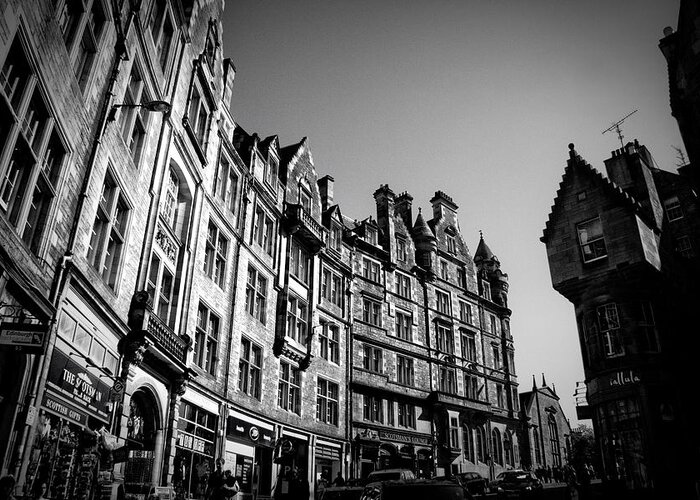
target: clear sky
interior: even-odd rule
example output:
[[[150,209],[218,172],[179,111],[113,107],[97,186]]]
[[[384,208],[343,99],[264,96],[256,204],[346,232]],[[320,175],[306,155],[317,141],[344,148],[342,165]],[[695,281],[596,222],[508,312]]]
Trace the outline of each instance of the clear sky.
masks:
[[[385,182],[397,193],[407,191],[414,196],[414,206],[432,214],[429,200],[437,189],[447,192],[459,206],[460,227],[473,256],[481,230],[510,278],[509,304],[513,311],[511,327],[516,344],[516,368],[522,391],[531,389],[533,373],[554,384],[573,426],[577,424],[572,396],[576,382],[584,379],[573,306],[552,289],[544,244],[539,241],[568,158],[568,143],[575,142],[578,153],[604,173],[603,161],[620,143],[615,133],[600,133],[632,110],[640,110],[622,124],[625,141],[637,139],[649,148],[660,168],[674,170],[678,161],[672,146],[683,146],[670,112],[666,63],[657,45],[665,26],[677,27],[678,0],[228,0],[223,21],[224,56],[233,58],[237,71],[232,104],[233,117],[250,133],[278,135],[283,146],[308,137],[318,175],[331,174],[335,180],[335,197],[345,215],[360,219],[375,213],[373,192]]]

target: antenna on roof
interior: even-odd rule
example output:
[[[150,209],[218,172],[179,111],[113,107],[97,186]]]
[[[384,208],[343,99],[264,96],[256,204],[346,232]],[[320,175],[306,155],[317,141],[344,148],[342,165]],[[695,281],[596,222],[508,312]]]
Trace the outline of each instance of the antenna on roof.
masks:
[[[620,125],[629,117],[639,110],[634,110],[616,122],[615,122],[608,128],[603,131],[602,134],[615,130],[621,143],[621,147],[625,148],[624,147],[623,139],[624,137],[621,130]]]

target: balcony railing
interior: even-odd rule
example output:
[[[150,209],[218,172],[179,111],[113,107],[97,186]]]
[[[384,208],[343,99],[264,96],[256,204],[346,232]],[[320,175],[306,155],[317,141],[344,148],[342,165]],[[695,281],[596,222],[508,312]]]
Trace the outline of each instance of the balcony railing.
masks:
[[[149,318],[148,327],[148,333],[153,339],[156,347],[168,354],[174,359],[182,363],[186,363],[186,355],[189,343],[186,339],[177,335],[155,314],[151,314]]]
[[[314,253],[319,251],[325,245],[324,240],[324,229],[321,224],[314,219],[311,215],[306,212],[300,204],[287,204],[284,213],[286,225],[289,232],[293,233],[308,244]]]

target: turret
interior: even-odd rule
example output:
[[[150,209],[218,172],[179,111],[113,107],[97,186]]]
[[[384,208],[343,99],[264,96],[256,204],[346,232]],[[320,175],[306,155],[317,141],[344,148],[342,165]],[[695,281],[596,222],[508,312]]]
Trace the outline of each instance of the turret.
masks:
[[[416,260],[419,265],[428,271],[432,273],[437,249],[437,244],[435,236],[422,215],[419,208],[419,212],[412,230],[412,235],[415,242],[416,250]]]
[[[490,285],[490,294],[492,301],[507,308],[508,280],[508,275],[504,273],[500,270],[500,262],[484,240],[482,233],[480,231],[480,240],[474,256],[474,262],[477,268],[477,273],[479,277],[479,287]],[[480,288],[479,293],[484,295]]]

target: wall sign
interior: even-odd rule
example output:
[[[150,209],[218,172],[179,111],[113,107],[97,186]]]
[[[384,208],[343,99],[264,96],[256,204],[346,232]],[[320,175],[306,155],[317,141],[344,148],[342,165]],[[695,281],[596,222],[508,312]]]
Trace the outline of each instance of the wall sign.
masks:
[[[390,432],[379,430],[379,438],[382,439],[401,442],[413,444],[424,445],[430,445],[430,438],[426,436],[422,436],[412,435],[395,432]]]
[[[59,415],[64,418],[72,421],[80,425],[85,426],[87,423],[87,415],[83,412],[79,410],[72,405],[65,402],[60,398],[55,396],[48,391],[45,391],[42,403],[43,407],[54,413]]]
[[[608,378],[609,387],[615,387],[627,385],[636,383],[640,381],[640,377],[631,370],[625,370],[612,373]]]
[[[2,322],[0,325],[0,346],[13,347],[17,351],[29,354],[44,354],[44,345],[48,330],[48,326],[39,324],[28,324],[20,323]]]
[[[64,397],[91,415],[105,422],[109,422],[109,412],[107,408],[109,401],[109,386],[61,351],[56,349],[53,353],[47,381],[51,387]]]
[[[257,426],[248,422],[232,416],[229,416],[227,420],[227,437],[233,440],[253,445],[273,448],[275,445],[275,439],[274,432]]]

